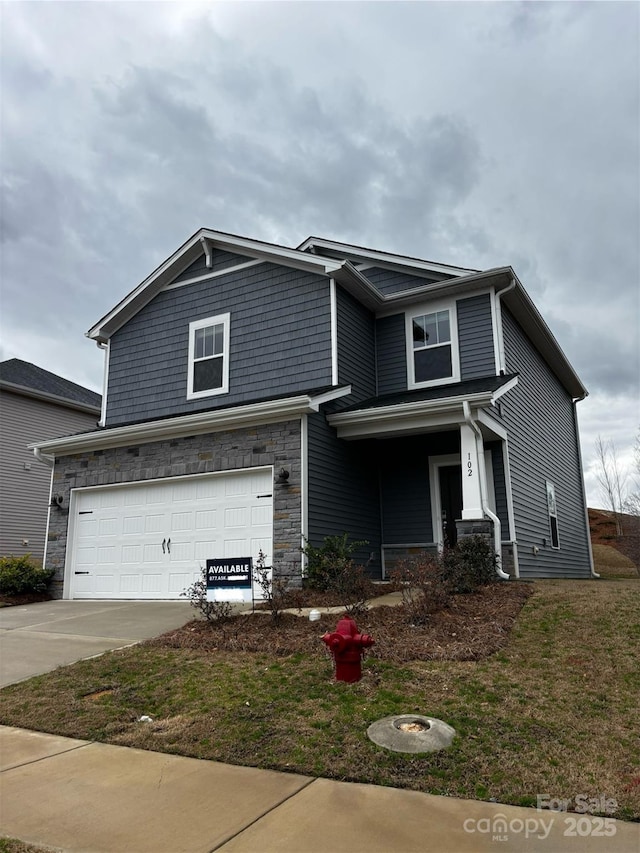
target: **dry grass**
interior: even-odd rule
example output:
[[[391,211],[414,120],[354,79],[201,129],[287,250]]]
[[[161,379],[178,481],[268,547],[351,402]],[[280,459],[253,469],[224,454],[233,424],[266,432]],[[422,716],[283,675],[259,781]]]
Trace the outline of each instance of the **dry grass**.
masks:
[[[55,853],[53,848],[38,846],[25,843],[16,839],[6,838],[0,837],[0,853]]]
[[[640,819],[640,744],[637,737],[640,687],[640,587],[637,580],[608,581],[538,581],[510,631],[505,627],[496,652],[476,659],[455,658],[459,631],[450,629],[446,645],[444,622],[436,633],[441,646],[431,648],[430,659],[410,660],[412,651],[402,652],[403,662],[388,660],[392,645],[407,645],[409,633],[394,634],[394,624],[379,622],[378,644],[365,661],[363,680],[353,686],[334,682],[330,661],[317,637],[301,651],[274,653],[281,642],[270,633],[268,616],[253,617],[264,628],[262,652],[237,651],[219,645],[204,649],[199,639],[186,649],[174,632],[163,640],[104,655],[2,690],[1,722],[90,739],[235,763],[480,799],[495,798],[498,802],[535,805],[537,793],[571,800],[579,794],[617,799],[619,817]],[[385,715],[415,712],[437,717],[453,725],[458,734],[451,749],[430,755],[405,755],[383,751],[366,739],[366,726]],[[468,634],[462,643],[466,650],[475,648]],[[153,718],[153,723],[138,722],[143,713]],[[444,659],[448,647],[455,659]],[[487,609],[497,604],[487,597]]]
[[[594,544],[593,547],[594,568],[597,573],[606,578],[625,577],[631,578],[638,577],[638,572],[633,562],[627,557],[611,545],[601,544]]]

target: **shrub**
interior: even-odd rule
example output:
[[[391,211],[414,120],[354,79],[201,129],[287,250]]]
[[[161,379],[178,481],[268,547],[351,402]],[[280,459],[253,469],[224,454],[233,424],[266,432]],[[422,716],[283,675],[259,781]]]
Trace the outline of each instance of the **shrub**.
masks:
[[[340,566],[332,576],[329,582],[328,591],[335,593],[339,598],[341,604],[347,613],[352,616],[360,614],[367,610],[367,601],[374,596],[374,584],[367,575],[363,566],[354,564],[353,561],[348,561]]]
[[[365,540],[355,540],[349,544],[348,533],[340,535],[326,536],[321,547],[316,547],[307,542],[302,550],[307,558],[307,576],[309,585],[313,588],[324,591],[340,588],[348,566],[352,564],[353,554],[361,547],[369,543]]]
[[[38,593],[45,592],[54,574],[54,570],[43,569],[32,562],[29,554],[20,557],[10,556],[0,558],[0,594],[7,595],[18,595],[28,593]]]
[[[460,594],[466,594],[474,592],[478,587],[495,582],[498,578],[496,571],[497,561],[492,542],[482,536],[473,536],[461,540],[455,548],[445,550],[441,559],[441,570],[442,576],[449,586],[452,592]]]
[[[253,580],[260,587],[265,603],[271,614],[272,622],[277,623],[284,608],[289,606],[288,594],[289,578],[280,576],[274,578],[272,569],[265,566],[266,555],[260,550],[253,572]]]
[[[232,603],[227,601],[211,601],[207,600],[207,574],[206,567],[200,566],[201,575],[199,579],[195,581],[181,593],[181,597],[186,597],[190,599],[191,606],[199,611],[206,620],[211,623],[221,623],[226,621],[232,616]]]
[[[432,614],[447,607],[449,600],[449,587],[442,573],[441,558],[436,554],[430,554],[425,552],[417,556],[405,559],[399,562],[396,568],[391,574],[391,579],[395,586],[402,593],[403,603],[410,624],[421,625],[426,624]]]

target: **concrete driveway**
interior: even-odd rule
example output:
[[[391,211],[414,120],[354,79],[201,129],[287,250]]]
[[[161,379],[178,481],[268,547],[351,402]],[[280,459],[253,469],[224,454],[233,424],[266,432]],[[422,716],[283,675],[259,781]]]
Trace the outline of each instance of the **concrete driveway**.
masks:
[[[0,608],[0,687],[23,680],[73,662],[150,638],[180,626],[194,618],[195,612],[188,602],[180,601],[56,601]]]

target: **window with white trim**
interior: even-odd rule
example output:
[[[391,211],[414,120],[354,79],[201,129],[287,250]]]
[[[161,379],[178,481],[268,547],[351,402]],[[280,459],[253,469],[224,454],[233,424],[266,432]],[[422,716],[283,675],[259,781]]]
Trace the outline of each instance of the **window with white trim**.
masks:
[[[559,549],[559,535],[555,491],[555,487],[553,483],[549,481],[546,481],[546,489],[551,541],[551,547],[554,549]]]
[[[459,364],[457,348],[457,335],[455,310],[447,305],[431,307],[427,310],[407,315],[407,339],[409,387],[421,387],[459,380]]]
[[[189,355],[187,399],[195,399],[228,392],[229,360],[229,343],[230,313],[191,322],[189,326]]]

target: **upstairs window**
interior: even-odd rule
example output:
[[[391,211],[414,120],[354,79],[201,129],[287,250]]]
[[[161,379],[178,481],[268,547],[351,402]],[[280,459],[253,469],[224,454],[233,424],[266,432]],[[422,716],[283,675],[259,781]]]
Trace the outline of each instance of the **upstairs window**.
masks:
[[[187,399],[194,399],[228,392],[229,358],[229,337],[230,315],[226,314],[189,323],[189,359]]]
[[[547,500],[549,520],[551,539],[551,547],[554,549],[559,549],[559,537],[555,488],[554,484],[550,481],[546,481]]]
[[[440,309],[408,316],[407,321],[409,368],[409,387],[420,387],[425,385],[442,384],[459,378],[457,351],[457,338],[454,327],[455,313],[450,307],[444,307]]]

